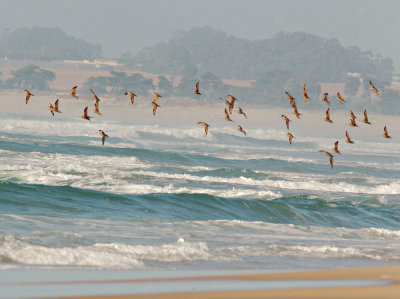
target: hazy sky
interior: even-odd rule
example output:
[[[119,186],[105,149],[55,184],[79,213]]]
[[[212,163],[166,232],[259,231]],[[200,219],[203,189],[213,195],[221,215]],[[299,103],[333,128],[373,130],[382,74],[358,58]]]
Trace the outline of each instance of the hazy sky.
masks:
[[[140,1],[106,0],[70,0],[66,1],[48,0],[25,1],[11,0],[1,0],[0,29],[39,26],[57,27],[74,36],[102,46],[104,57],[118,57],[123,53],[128,51],[134,54],[145,46],[151,46],[160,41],[169,39],[175,30],[207,25],[221,29],[235,36],[251,39],[266,39],[281,31],[290,32],[303,31],[327,38],[337,38],[345,46],[358,46],[363,50],[368,50],[393,58],[397,71],[400,71],[400,1],[394,0],[373,1],[361,0],[303,0],[246,1],[210,0],[147,0]]]

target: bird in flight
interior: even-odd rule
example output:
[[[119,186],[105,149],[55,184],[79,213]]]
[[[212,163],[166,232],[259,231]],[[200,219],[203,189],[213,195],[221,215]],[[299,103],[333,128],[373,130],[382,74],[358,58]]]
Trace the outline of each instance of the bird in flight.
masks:
[[[289,129],[289,122],[291,122],[291,121],[287,116],[283,115],[281,115],[281,117],[284,121],[285,119],[287,129]]]
[[[287,135],[289,139],[289,143],[292,144],[293,137],[294,138],[295,138],[291,133],[287,133]]]
[[[328,93],[324,93],[324,97],[320,100],[326,103],[330,106],[330,103],[328,99]]]
[[[132,104],[134,103],[134,97],[137,96],[137,95],[130,91],[126,91],[125,94],[126,95],[130,95],[130,99]]]
[[[294,97],[293,96],[292,97],[290,93],[286,91],[287,92],[285,92],[287,96],[286,96],[289,100],[290,101],[290,105],[294,108],[295,104],[295,100],[296,101]]]
[[[345,132],[346,136],[346,143],[352,143],[350,144],[354,143],[350,138],[349,133],[348,135],[348,131]]]
[[[99,130],[99,133],[102,137],[102,145],[104,145],[106,138],[110,137],[104,132],[105,131]]]
[[[237,98],[236,98],[232,95],[230,94],[226,96],[230,99],[231,99],[231,102],[230,103],[232,107],[233,110],[235,102],[236,101],[238,101]]]
[[[327,151],[323,150],[318,151],[321,152],[323,152],[325,155],[329,157],[329,160],[331,168],[333,168],[333,158],[334,156]]]
[[[336,141],[334,145],[334,148],[331,150],[336,153],[341,154],[338,148],[339,141]]]
[[[370,87],[369,89],[375,92],[376,95],[380,95],[380,92],[379,91],[372,82],[373,81],[369,80]]]
[[[293,107],[294,111],[292,112],[295,116],[296,115],[297,118],[300,119],[301,114],[298,112],[296,103],[294,101],[293,103]]]
[[[390,140],[391,136],[388,135],[387,127],[385,125],[384,130],[384,134],[382,136],[385,138],[389,138]]]
[[[153,101],[154,102],[151,102],[153,106],[153,115],[155,116],[157,108],[161,107],[157,104],[157,103]]]
[[[243,111],[241,107],[239,107],[237,111],[238,114],[241,114],[245,116],[246,119],[247,117],[247,116],[244,111]]]
[[[337,92],[337,97],[338,101],[342,104],[344,104],[345,100],[344,100],[339,92]]]
[[[90,121],[90,119],[91,117],[87,115],[88,107],[87,105],[85,109],[84,108],[84,112],[83,116],[80,117],[83,119],[85,119]]]
[[[194,94],[201,95],[201,93],[199,91],[199,82],[197,82],[195,86],[195,90],[193,92]]]
[[[54,117],[54,112],[61,113],[61,111],[59,111],[58,105],[59,101],[58,98],[55,102],[54,106],[50,103],[49,107],[48,108]]]
[[[156,92],[152,92],[152,93],[154,96],[153,102],[156,103],[157,103],[158,99],[161,98],[162,98],[162,96]]]
[[[356,123],[355,118],[350,118],[350,121],[349,126],[354,127],[358,127],[358,125]]]
[[[97,101],[95,102],[95,106],[94,113],[95,113],[101,116],[102,114],[101,112],[100,114],[99,107],[99,101]]]
[[[24,91],[26,95],[26,105],[28,103],[31,96],[35,96],[31,93],[29,92],[31,91],[25,90]]]
[[[205,122],[197,122],[197,124],[203,125],[205,130],[205,133],[207,136],[208,132],[208,128],[211,126]]]
[[[365,120],[361,121],[367,124],[370,124],[371,125],[370,121],[369,123],[367,112],[365,108],[364,113],[364,119]]]
[[[329,123],[333,123],[333,122],[330,118],[330,111],[329,107],[326,111],[326,116],[324,120],[328,122]]]
[[[96,102],[101,100],[97,97],[97,96],[91,88],[90,90],[93,95],[92,98],[93,96],[93,98]]]
[[[225,118],[224,119],[228,121],[233,121],[230,117],[230,116],[226,108],[225,109]]]
[[[308,104],[309,104],[309,99],[310,99],[308,95],[307,90],[306,84],[304,84],[303,87],[303,96],[305,100],[305,103]]]
[[[69,95],[77,99],[78,99],[78,95],[77,97],[76,92],[78,86],[74,86],[72,89],[71,93],[67,94]]]
[[[238,126],[237,130],[241,132],[246,136],[247,136],[246,132],[244,130],[241,125],[238,125]]]

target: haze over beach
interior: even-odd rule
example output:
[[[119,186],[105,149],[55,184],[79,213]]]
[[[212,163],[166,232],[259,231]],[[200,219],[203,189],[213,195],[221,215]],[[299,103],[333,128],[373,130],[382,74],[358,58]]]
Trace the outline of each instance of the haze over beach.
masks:
[[[395,1],[250,1],[102,1],[3,1],[0,25],[0,297],[11,298],[97,297],[178,298],[366,298],[395,297],[400,291],[400,202],[400,130],[398,123],[400,92],[398,22],[399,3]]]

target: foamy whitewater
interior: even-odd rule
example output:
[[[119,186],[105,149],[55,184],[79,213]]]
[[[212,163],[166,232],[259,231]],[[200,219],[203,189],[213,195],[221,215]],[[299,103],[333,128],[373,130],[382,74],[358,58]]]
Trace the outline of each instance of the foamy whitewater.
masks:
[[[283,121],[278,121],[276,127],[255,128],[250,127],[251,114],[248,121],[235,114],[236,124],[194,118],[189,121],[159,125],[151,113],[151,104],[139,108],[148,112],[149,123],[114,118],[98,117],[89,122],[78,118],[87,102],[64,101],[59,105],[77,105],[76,116],[66,113],[52,117],[48,111],[34,115],[22,112],[27,108],[22,95],[20,111],[0,114],[0,269],[21,268],[130,269],[230,269],[279,270],[392,264],[400,262],[400,143],[395,139],[388,141],[382,138],[360,139],[353,145],[343,144],[344,136],[339,138],[342,155],[335,154],[333,170],[329,166],[328,159],[317,150],[333,148],[334,139],[323,136],[309,136],[303,131],[289,146]],[[196,121],[207,121],[212,125],[207,137]],[[98,129],[104,130],[110,137],[102,147]],[[238,122],[247,130],[247,137],[236,130]],[[157,113],[166,113],[164,101]],[[33,97],[29,105],[35,106],[40,101]],[[352,130],[354,137],[363,127]],[[179,117],[179,107],[175,107],[175,117]],[[134,105],[122,109],[136,109]]]

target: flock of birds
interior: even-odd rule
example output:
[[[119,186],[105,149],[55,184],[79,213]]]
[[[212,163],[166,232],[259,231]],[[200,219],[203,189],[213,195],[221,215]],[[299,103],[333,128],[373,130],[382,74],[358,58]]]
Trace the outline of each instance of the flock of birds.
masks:
[[[224,111],[225,115],[224,119],[230,122],[234,122],[231,118],[236,101],[238,101],[233,95],[229,94],[224,98],[217,98],[223,101],[227,106]],[[296,100],[290,93],[286,91],[286,96],[289,100],[290,104],[293,109],[293,113],[299,120],[301,115],[297,109]],[[153,107],[153,115],[155,116],[158,108],[160,108],[157,102],[162,96],[156,92],[152,92],[154,97],[151,103]],[[101,116],[102,114],[99,110],[99,98],[91,88],[92,97],[95,101],[94,106],[94,113],[95,113]],[[51,102],[48,108],[53,116],[57,113],[62,113],[59,109],[59,100],[57,99],[53,105]],[[347,125],[354,127],[358,127],[354,113],[350,109],[350,123]],[[307,92],[306,83],[303,86],[303,96],[306,104],[309,104],[310,99]],[[81,119],[90,120],[92,117],[88,115],[88,106],[85,106]],[[333,168],[333,156],[329,151],[323,150],[318,151],[322,152],[329,157],[330,166]],[[333,122],[330,118],[330,108],[328,107],[326,111],[324,120],[332,125]],[[197,124],[204,126],[205,133],[207,136],[210,125],[203,121],[199,121]],[[133,104],[137,95],[130,91],[126,91],[125,94],[130,96],[131,103]],[[281,115],[281,118],[285,121],[287,129],[289,130],[291,120],[285,115]],[[376,95],[380,95],[379,91],[370,80],[369,82],[370,88]],[[74,86],[68,95],[78,99],[76,92],[78,86]],[[332,151],[336,153],[341,154],[338,147],[340,141],[335,141]],[[30,91],[24,90],[26,97],[26,104],[28,104],[31,96],[35,96]],[[109,136],[102,130],[99,130],[102,140],[102,145]],[[320,100],[330,106],[330,102],[328,99],[328,93],[324,93],[324,97]],[[361,121],[366,124],[371,125],[368,119],[366,108],[364,111],[364,119]],[[199,82],[197,82],[193,93],[197,95],[201,95],[199,88]],[[337,92],[337,99],[342,105],[345,101],[339,92]],[[290,145],[295,137],[295,136],[289,132],[287,133]],[[346,131],[345,134],[347,143],[354,143],[350,138],[348,131]],[[247,118],[246,114],[241,107],[238,107],[237,112]],[[246,132],[241,125],[238,125],[237,130],[247,136]],[[391,138],[388,133],[386,125],[382,137],[387,138]]]

